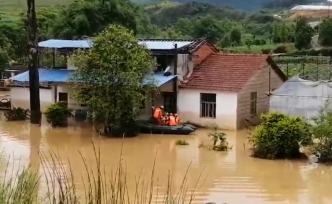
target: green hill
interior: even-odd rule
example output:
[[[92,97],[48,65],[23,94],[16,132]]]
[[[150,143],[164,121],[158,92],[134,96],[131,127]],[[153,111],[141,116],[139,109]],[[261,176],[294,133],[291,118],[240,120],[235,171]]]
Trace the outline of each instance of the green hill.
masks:
[[[235,9],[246,10],[256,10],[261,8],[265,5],[269,7],[275,7],[273,8],[283,7],[283,8],[298,4],[304,4],[313,2],[317,3],[318,2],[324,2],[321,0],[195,0],[196,2],[205,3],[221,6],[229,6]],[[22,9],[26,6],[26,0],[0,0],[0,6],[2,12],[10,10],[15,11]],[[46,6],[55,5],[68,4],[74,0],[37,0],[36,2],[38,6]],[[160,2],[160,0],[131,0],[138,3],[149,3]],[[195,2],[192,0],[169,0],[173,2],[183,3],[182,4],[186,3]]]

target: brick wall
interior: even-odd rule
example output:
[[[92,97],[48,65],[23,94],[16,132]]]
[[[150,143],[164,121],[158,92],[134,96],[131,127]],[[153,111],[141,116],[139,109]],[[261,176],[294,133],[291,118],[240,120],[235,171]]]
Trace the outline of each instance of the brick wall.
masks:
[[[212,48],[211,47],[209,44],[210,43],[205,42],[192,54],[194,55],[193,58],[193,66],[194,68],[198,66],[202,61],[203,60],[209,55],[212,53],[216,53],[216,51]]]

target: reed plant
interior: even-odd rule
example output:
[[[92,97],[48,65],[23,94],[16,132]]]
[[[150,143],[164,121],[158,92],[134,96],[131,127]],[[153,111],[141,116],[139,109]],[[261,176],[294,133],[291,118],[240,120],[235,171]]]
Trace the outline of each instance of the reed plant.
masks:
[[[106,171],[101,162],[101,151],[93,144],[95,165],[88,161],[82,152],[79,152],[85,168],[83,172],[86,175],[87,179],[75,177],[73,171],[72,165],[68,159],[67,166],[63,164],[61,159],[57,153],[53,151],[45,152],[39,151],[42,173],[39,177],[38,171],[33,173],[29,168],[23,168],[12,175],[8,181],[4,179],[0,186],[0,204],[35,204],[39,203],[56,204],[146,204],[157,203],[153,198],[158,198],[158,203],[168,204],[177,204],[192,203],[194,197],[194,193],[202,176],[200,174],[193,189],[189,191],[187,184],[187,175],[190,165],[188,167],[179,189],[175,193],[172,188],[172,181],[170,172],[166,175],[168,178],[168,183],[166,187],[166,192],[159,194],[156,188],[155,173],[156,158],[153,162],[153,167],[149,179],[143,179],[142,170],[138,170],[138,174],[135,180],[135,187],[134,192],[128,190],[126,169],[123,160],[121,147],[118,164],[115,171]],[[38,187],[41,179],[46,180],[47,189],[46,193],[42,193]],[[84,190],[77,190],[77,183],[82,183]],[[69,171],[64,168],[69,165]]]

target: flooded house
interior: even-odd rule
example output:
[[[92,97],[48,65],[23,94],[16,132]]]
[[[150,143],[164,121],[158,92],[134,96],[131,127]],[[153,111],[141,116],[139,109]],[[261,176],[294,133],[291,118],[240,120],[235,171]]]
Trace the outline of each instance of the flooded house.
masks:
[[[193,40],[171,40],[149,39],[141,39],[140,43],[146,47],[151,53],[155,60],[156,64],[151,75],[156,84],[160,90],[160,94],[154,97],[154,101],[145,101],[142,107],[142,118],[147,118],[151,116],[151,105],[155,106],[164,105],[166,111],[171,112],[177,112],[178,104],[178,85],[193,72],[194,67],[198,66],[200,62],[212,53],[217,53],[218,49],[214,47],[211,43],[203,39]],[[66,67],[39,68],[41,110],[45,110],[50,104],[60,101],[66,101],[71,108],[78,109],[84,108],[81,104],[77,104],[71,97],[71,89],[68,83],[69,78],[71,73],[76,69],[68,59]],[[12,106],[19,107],[29,108],[29,72],[27,71],[11,78],[11,89],[10,93]],[[89,49],[93,44],[88,40],[48,40],[39,43],[39,47],[51,49],[67,50],[67,52],[72,52],[73,49],[84,48]]]
[[[241,54],[231,54],[215,53],[208,56],[193,72],[190,77],[183,82],[180,86],[178,100],[179,113],[183,121],[188,121],[203,126],[218,125],[218,128],[234,130],[243,128],[245,119],[254,123],[258,124],[260,115],[269,111],[269,96],[271,91],[281,86],[287,79],[285,75],[274,62],[269,55]]]

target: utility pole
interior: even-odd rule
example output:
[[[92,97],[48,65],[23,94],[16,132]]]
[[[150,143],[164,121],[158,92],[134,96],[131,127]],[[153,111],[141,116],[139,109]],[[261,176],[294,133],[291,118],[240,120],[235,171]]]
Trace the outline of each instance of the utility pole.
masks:
[[[28,64],[29,71],[29,78],[30,100],[30,122],[33,124],[40,124],[41,120],[40,101],[39,84],[38,61],[38,52],[37,25],[37,21],[35,7],[35,0],[27,0],[27,5],[28,9],[27,13],[28,23],[28,57],[29,65]]]

